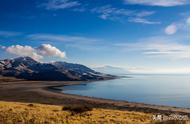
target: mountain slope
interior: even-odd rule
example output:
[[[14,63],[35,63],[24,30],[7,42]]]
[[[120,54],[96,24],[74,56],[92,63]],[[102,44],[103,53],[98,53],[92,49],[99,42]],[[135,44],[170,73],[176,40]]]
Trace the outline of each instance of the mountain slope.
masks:
[[[29,80],[45,80],[64,81],[76,81],[96,80],[100,80],[107,79],[115,77],[114,76],[103,74],[95,71],[83,65],[63,62],[45,63],[41,63],[36,61],[29,57],[18,57],[20,58],[10,59],[0,60],[0,75],[6,76],[10,76],[18,78],[21,78]]]

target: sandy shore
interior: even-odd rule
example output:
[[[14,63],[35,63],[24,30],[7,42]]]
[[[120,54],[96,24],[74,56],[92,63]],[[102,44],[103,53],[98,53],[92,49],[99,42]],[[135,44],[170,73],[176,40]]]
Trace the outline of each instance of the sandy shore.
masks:
[[[97,98],[87,97],[62,93],[60,93],[52,87],[79,84],[83,82],[74,82],[64,81],[60,82],[54,81],[28,81],[16,79],[12,78],[0,77],[0,100],[3,101],[23,102],[36,103],[48,104],[57,105],[78,104],[87,105],[98,108],[105,108],[123,110],[134,111],[150,113],[157,113],[168,114],[175,113],[186,114],[190,115],[190,109],[186,108],[182,108],[165,106],[152,105],[140,103],[136,103],[124,101],[119,101],[104,99]]]

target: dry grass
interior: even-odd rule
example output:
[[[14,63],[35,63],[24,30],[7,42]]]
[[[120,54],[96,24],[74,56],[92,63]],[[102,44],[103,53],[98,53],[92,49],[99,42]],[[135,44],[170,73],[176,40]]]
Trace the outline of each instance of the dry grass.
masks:
[[[189,124],[189,122],[183,121],[167,121],[163,122],[156,122],[153,124]]]
[[[93,109],[85,106],[64,106],[66,107],[49,105],[35,104],[16,103],[10,102],[0,102],[0,124],[151,124],[151,114],[147,114],[138,112],[132,112],[115,110],[103,109]],[[75,114],[71,113],[75,112]]]

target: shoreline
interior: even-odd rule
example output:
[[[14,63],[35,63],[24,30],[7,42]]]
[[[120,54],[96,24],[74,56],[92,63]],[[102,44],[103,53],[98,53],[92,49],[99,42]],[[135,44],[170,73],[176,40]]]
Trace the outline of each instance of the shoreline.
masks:
[[[173,113],[189,115],[190,117],[190,108],[186,108],[167,106],[158,105],[154,105],[142,103],[129,102],[125,101],[107,99],[99,98],[84,96],[69,94],[64,93],[60,93],[60,91],[56,90],[55,87],[74,85],[80,84],[84,82],[68,81],[32,81],[20,80],[12,78],[6,79],[0,77],[0,89],[1,93],[0,98],[1,101],[24,102],[29,103],[37,103],[55,105],[67,105],[76,104],[87,105],[96,108],[105,108],[117,110],[124,110],[148,113],[163,114],[169,114]],[[91,81],[90,82],[86,82],[84,83],[90,83]]]
[[[131,111],[143,112],[148,113],[154,113],[169,114],[173,113],[182,114],[188,114],[190,117],[190,108],[179,107],[173,106],[160,105],[144,103],[136,102],[130,102],[126,100],[118,100],[102,98],[97,97],[85,96],[75,94],[63,93],[65,92],[57,87],[60,87],[76,85],[83,85],[83,83],[77,83],[75,84],[62,85],[54,86],[47,87],[46,91],[47,90],[53,92],[74,96],[81,97],[81,98],[83,97],[92,99],[97,100],[102,100],[120,103],[125,103],[131,106],[121,106],[116,109],[122,110],[126,110],[124,109]],[[86,85],[86,83],[90,83],[95,82],[97,81],[92,81],[88,82],[85,82],[84,85]],[[148,109],[146,111],[142,110],[144,109]],[[158,110],[157,112],[155,111]],[[62,91],[64,92],[61,92]],[[184,110],[186,111],[183,111]]]

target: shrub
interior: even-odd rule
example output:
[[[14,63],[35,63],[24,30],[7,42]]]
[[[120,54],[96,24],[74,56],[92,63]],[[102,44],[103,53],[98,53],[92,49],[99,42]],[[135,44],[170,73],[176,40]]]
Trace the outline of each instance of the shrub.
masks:
[[[77,113],[76,114],[85,112],[93,110],[92,109],[92,107],[84,105],[67,105],[69,106],[65,106],[61,109],[64,110],[69,111],[73,113]]]
[[[28,104],[29,107],[34,107],[34,104]]]

